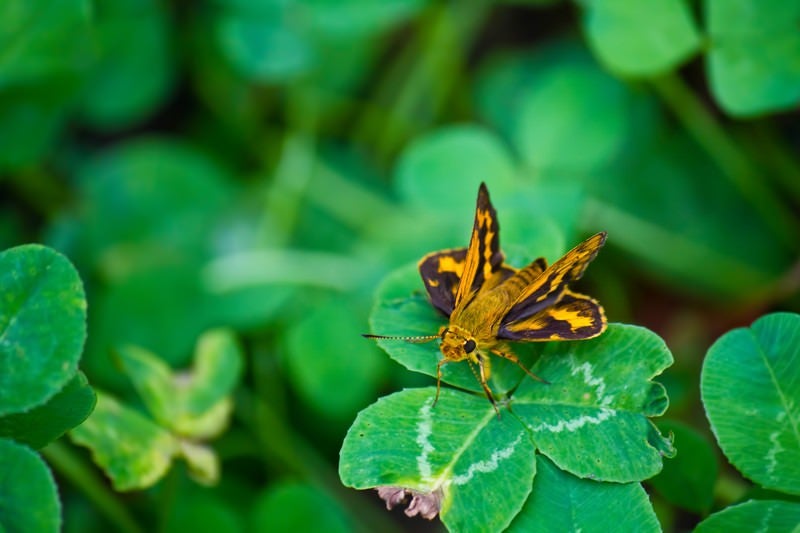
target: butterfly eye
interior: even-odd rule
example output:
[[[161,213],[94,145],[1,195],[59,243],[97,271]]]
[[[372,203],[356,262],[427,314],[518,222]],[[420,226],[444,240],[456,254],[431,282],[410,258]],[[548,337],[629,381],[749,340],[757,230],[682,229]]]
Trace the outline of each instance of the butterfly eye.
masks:
[[[474,340],[470,339],[465,342],[463,346],[466,353],[470,353],[475,350],[476,346],[476,344]]]

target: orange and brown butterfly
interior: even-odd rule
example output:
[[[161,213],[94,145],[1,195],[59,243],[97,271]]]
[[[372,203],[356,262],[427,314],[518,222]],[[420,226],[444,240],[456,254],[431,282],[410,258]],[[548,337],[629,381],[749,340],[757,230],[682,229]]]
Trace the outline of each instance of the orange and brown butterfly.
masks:
[[[443,364],[467,360],[478,367],[477,377],[488,399],[499,414],[493,394],[488,384],[491,374],[490,353],[518,364],[531,378],[545,382],[523,365],[511,350],[509,343],[589,339],[598,336],[606,329],[607,323],[603,308],[591,297],[576,293],[569,289],[569,284],[579,279],[605,242],[606,232],[598,233],[579,244],[549,267],[544,258],[538,258],[526,267],[519,270],[504,263],[504,256],[500,249],[497,214],[490,200],[486,186],[482,183],[479,188],[473,229],[468,247],[445,250],[426,255],[419,263],[419,271],[433,306],[450,319],[435,335],[410,337],[379,335],[364,335],[369,338],[399,339],[411,342],[426,342],[439,339],[442,356],[437,366],[437,389],[434,406],[439,396]]]

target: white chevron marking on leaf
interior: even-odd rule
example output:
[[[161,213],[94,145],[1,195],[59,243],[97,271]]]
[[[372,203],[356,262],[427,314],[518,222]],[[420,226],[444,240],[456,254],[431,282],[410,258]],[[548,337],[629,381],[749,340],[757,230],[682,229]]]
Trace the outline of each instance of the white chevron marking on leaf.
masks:
[[[530,426],[532,431],[537,432],[545,430],[556,433],[564,431],[572,432],[588,424],[599,424],[615,416],[615,411],[607,408],[600,408],[599,412],[596,416],[582,415],[575,419],[561,420],[554,424],[542,423],[535,426]]]
[[[591,387],[595,389],[597,398],[601,407],[609,407],[613,400],[613,396],[605,396],[606,383],[602,377],[594,377],[592,370],[593,370],[592,364],[585,362],[577,366],[572,367],[571,375],[582,374],[584,382]]]
[[[417,465],[421,480],[426,482],[432,480],[432,469],[428,457],[435,449],[431,443],[429,438],[432,433],[432,423],[431,412],[432,408],[430,399],[422,405],[419,412],[420,420],[417,426],[417,432],[416,443],[421,447],[421,453],[417,458]]]
[[[500,461],[510,457],[521,440],[523,435],[521,432],[514,441],[508,446],[500,450],[495,450],[491,455],[488,460],[470,464],[466,473],[454,477],[452,482],[456,485],[463,485],[470,481],[476,473],[489,473],[494,471],[498,468]]]

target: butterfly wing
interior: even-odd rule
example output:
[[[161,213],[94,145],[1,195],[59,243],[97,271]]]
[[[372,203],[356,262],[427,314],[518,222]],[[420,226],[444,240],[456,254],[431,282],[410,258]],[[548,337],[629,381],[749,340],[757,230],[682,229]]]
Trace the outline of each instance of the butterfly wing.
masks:
[[[495,285],[499,282],[498,275],[502,273],[504,256],[500,250],[499,239],[499,226],[495,209],[491,203],[485,183],[481,183],[478,194],[474,224],[465,260],[464,270],[456,292],[455,303],[456,307],[465,305],[476,293],[485,288]]]
[[[550,306],[528,317],[500,325],[497,338],[520,341],[578,340],[591,338],[601,334],[606,329],[607,323],[603,308],[593,299],[587,296],[571,292],[567,289],[556,304]]]
[[[449,317],[455,306],[456,293],[464,271],[467,248],[459,248],[427,254],[419,263],[419,271],[433,306]]]
[[[568,288],[569,283],[579,279],[605,242],[606,232],[601,232],[585,240],[544,271],[538,277],[519,280],[528,269],[524,269],[505,282],[524,286],[502,320],[498,333],[500,337],[512,340],[563,340],[588,338],[598,335],[604,331],[607,322],[602,308],[596,301],[586,296],[571,292]]]
[[[491,203],[486,186],[482,183],[479,189],[474,224],[470,240],[469,247],[447,250],[428,254],[419,262],[419,270],[427,291],[434,306],[449,317],[457,306],[465,304],[475,294],[481,290],[495,286],[515,273],[516,269],[502,263],[504,258],[499,246],[499,227],[495,210]]]

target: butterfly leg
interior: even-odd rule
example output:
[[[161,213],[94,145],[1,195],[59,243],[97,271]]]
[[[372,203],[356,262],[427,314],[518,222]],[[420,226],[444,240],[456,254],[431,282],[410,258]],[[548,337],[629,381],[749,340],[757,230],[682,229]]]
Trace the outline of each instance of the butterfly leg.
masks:
[[[479,370],[479,380],[484,391],[487,397],[491,403],[497,415],[498,419],[500,418],[500,413],[491,390],[488,385],[488,380],[490,376],[490,365],[488,357],[478,354],[477,358]]]
[[[546,384],[550,384],[550,382],[540,377],[533,373],[520,362],[516,355],[510,352],[505,352],[498,349],[492,349],[491,352],[499,356],[509,360],[516,364],[526,372],[529,376],[535,380]]]
[[[448,361],[445,359],[441,359],[437,365],[437,382],[436,393],[434,401],[431,407],[434,407],[438,401],[440,392],[440,386],[442,374],[441,366]]]

